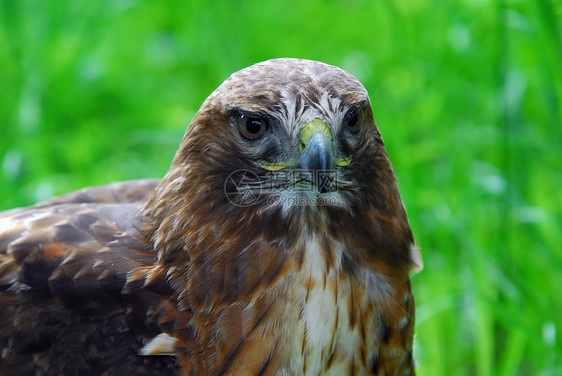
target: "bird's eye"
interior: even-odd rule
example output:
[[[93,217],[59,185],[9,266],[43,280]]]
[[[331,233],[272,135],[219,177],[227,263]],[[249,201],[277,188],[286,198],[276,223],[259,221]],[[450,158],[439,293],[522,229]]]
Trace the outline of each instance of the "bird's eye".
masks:
[[[261,118],[253,117],[242,114],[239,119],[239,131],[243,137],[249,140],[255,140],[261,137],[266,132],[267,128],[267,123],[265,119]]]
[[[353,133],[357,133],[361,128],[363,124],[363,113],[362,109],[354,109],[350,111],[346,117],[345,124],[348,130]]]

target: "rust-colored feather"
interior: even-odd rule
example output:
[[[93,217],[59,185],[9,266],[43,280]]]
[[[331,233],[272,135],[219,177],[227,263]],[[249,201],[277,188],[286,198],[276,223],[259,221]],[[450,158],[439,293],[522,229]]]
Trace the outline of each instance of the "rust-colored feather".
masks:
[[[0,215],[0,373],[5,374],[271,375],[286,374],[319,375],[414,375],[412,348],[415,309],[409,273],[422,267],[390,162],[374,120],[366,90],[354,77],[336,67],[317,62],[294,59],[279,59],[257,64],[232,75],[204,103],[188,129],[169,170],[161,181],[147,180],[120,183],[78,191],[23,209],[16,209]],[[302,166],[326,152],[324,162],[333,167],[332,188],[320,188],[321,178],[311,174],[327,173],[320,164],[311,164],[312,172]],[[309,156],[306,143],[326,137]],[[252,193],[239,202],[232,196],[243,193]],[[247,180],[232,182],[233,176],[242,176]]]

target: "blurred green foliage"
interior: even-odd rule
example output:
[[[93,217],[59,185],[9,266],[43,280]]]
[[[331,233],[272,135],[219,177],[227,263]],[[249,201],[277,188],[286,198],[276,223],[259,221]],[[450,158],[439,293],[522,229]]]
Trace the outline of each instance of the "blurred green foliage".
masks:
[[[461,0],[438,3],[425,0],[408,1],[324,0],[269,2],[256,0],[234,1],[63,1],[0,0],[0,209],[28,205],[51,196],[84,187],[119,180],[163,176],[188,123],[206,96],[234,71],[262,60],[278,57],[302,57],[335,64],[355,74],[370,91],[375,115],[397,174],[409,215],[424,257],[425,269],[413,279],[418,308],[416,347],[420,375],[562,375],[562,128],[561,115],[562,81],[562,4],[559,0],[521,1]]]

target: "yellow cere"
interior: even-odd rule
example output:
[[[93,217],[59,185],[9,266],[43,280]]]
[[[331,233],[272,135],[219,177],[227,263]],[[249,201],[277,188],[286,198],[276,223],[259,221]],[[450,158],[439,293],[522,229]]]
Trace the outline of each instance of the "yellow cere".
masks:
[[[301,153],[304,153],[310,142],[314,134],[323,134],[326,138],[329,146],[331,144],[332,136],[329,128],[324,121],[316,118],[306,124],[301,131],[300,134]],[[295,161],[291,161],[271,163],[260,160],[259,163],[260,167],[270,171],[278,171],[287,168],[295,168],[296,164]],[[349,165],[351,161],[351,158],[342,158],[336,162],[336,165],[344,167]]]
[[[331,132],[326,123],[319,119],[315,118],[306,124],[303,128],[300,133],[301,149],[301,153],[303,153],[310,142],[311,139],[314,134],[323,134],[326,138],[329,144],[331,144],[332,138]]]

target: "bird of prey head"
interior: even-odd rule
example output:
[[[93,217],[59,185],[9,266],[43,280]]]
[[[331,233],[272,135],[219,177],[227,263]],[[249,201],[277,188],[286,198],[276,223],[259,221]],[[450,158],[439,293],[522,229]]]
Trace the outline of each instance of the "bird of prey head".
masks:
[[[93,371],[91,358],[99,362],[99,374],[133,366],[138,374],[270,375],[371,374],[400,375],[413,374],[412,342],[415,308],[408,274],[422,266],[391,165],[373,115],[367,91],[356,78],[339,68],[319,62],[297,59],[276,59],[258,63],[233,74],[206,99],[188,128],[170,168],[160,183],[129,183],[89,189],[0,216],[9,229],[0,235],[0,300],[10,303],[0,327],[0,344],[6,365],[27,364],[36,372]],[[38,318],[81,324],[82,337],[71,329],[49,332]],[[76,356],[71,347],[85,348],[82,363],[70,361]],[[21,323],[24,316],[34,322],[33,333]],[[103,343],[102,328],[114,337]],[[163,357],[173,356],[174,362],[159,361]],[[14,344],[26,339],[24,350]],[[117,346],[121,352],[112,353],[110,347]]]
[[[361,238],[374,246],[373,238],[383,243],[388,250],[378,257],[389,257],[404,270],[417,269],[420,263],[394,174],[379,131],[376,126],[367,91],[355,77],[339,68],[319,62],[297,59],[275,59],[253,65],[235,73],[209,96],[191,123],[169,171],[149,204],[150,215],[159,214],[163,218],[156,236],[158,241],[182,234],[178,227],[180,217],[217,223],[224,227],[235,226],[232,230],[269,233],[276,237],[282,235],[293,240],[308,231],[323,231],[327,225],[335,236]]]

